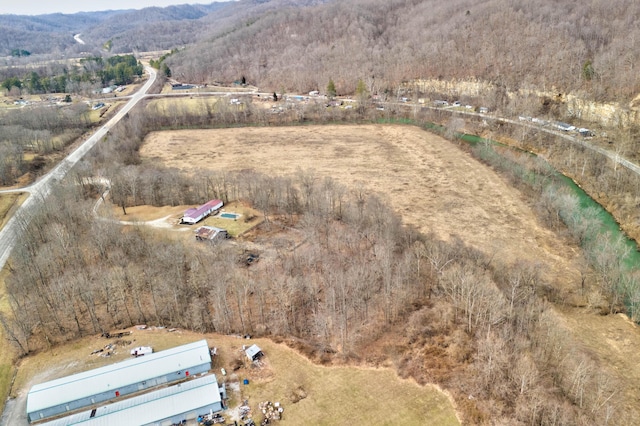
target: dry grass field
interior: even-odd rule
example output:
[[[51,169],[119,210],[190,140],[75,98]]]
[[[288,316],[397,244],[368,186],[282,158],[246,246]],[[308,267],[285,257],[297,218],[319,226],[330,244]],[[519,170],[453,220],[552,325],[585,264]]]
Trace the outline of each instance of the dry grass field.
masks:
[[[405,221],[426,232],[433,231],[444,240],[459,235],[467,244],[509,260],[526,259],[547,265],[550,279],[564,286],[575,284],[576,271],[573,253],[539,222],[519,192],[508,185],[494,172],[462,152],[452,143],[415,127],[395,125],[358,125],[354,126],[323,126],[170,131],[153,133],[147,137],[141,152],[144,161],[159,161],[169,166],[186,170],[214,168],[229,170],[251,169],[268,174],[293,175],[297,169],[314,170],[318,177],[330,176],[353,189],[360,186],[368,192],[376,193],[392,205]],[[183,141],[190,141],[189,151],[182,148]]]
[[[413,425],[450,425],[459,424],[449,400],[445,394],[435,387],[418,385],[412,381],[400,379],[393,370],[343,366],[325,367],[316,365],[282,344],[277,344],[260,338],[257,342],[266,355],[266,368],[260,369],[250,368],[245,375],[250,380],[248,386],[242,386],[242,396],[248,398],[252,405],[261,401],[277,401],[283,403],[285,410],[283,424],[335,425],[340,424]],[[292,402],[302,396],[306,396],[297,403]]]
[[[34,384],[127,359],[131,348],[137,346],[151,346],[158,351],[206,338],[209,344],[219,349],[213,365],[218,380],[227,382],[231,409],[248,399],[254,418],[261,420],[257,405],[263,401],[280,401],[285,410],[281,425],[307,424],[328,425],[348,424],[358,420],[370,424],[398,424],[415,425],[424,424],[424,419],[432,419],[432,424],[456,426],[459,422],[447,396],[434,387],[418,385],[410,381],[399,379],[392,370],[351,367],[324,367],[315,365],[289,347],[265,339],[247,340],[235,336],[203,335],[179,330],[171,332],[165,329],[132,330],[133,334],[118,340],[94,336],[22,360],[14,385],[13,400],[16,409],[12,410],[22,416],[12,419],[18,424],[26,422],[24,411],[25,398],[29,388]],[[257,343],[265,354],[262,367],[257,368],[248,363],[233,372],[235,360],[244,360],[242,345]],[[113,356],[90,355],[92,351],[118,341],[125,344],[118,345]],[[306,397],[295,403],[292,399],[302,389]],[[221,373],[221,367],[229,373],[225,377]],[[244,378],[250,380],[248,385],[241,384]]]
[[[126,208],[127,214],[123,214],[122,208],[114,204],[108,203],[109,210],[108,214],[113,218],[120,221],[134,222],[144,222],[153,221],[166,218],[167,223],[177,224],[182,216],[185,210],[192,206],[169,206],[157,207],[144,205],[140,206],[128,207]]]
[[[27,193],[8,193],[6,194],[0,194],[0,229],[2,228],[12,215],[15,210],[26,199]]]
[[[390,203],[406,222],[426,232],[433,232],[443,240],[458,236],[467,243],[503,261],[527,260],[540,265],[546,282],[569,295],[577,290],[580,284],[579,249],[560,238],[540,223],[522,195],[493,171],[464,153],[453,143],[415,127],[395,125],[329,125],[322,126],[169,131],[149,134],[141,151],[143,161],[159,162],[188,171],[199,168],[234,170],[251,169],[268,174],[291,175],[298,169],[313,170],[318,177],[330,176],[351,188],[361,188],[378,194]],[[564,308],[559,314],[563,322],[573,331],[572,336],[592,352],[621,382],[621,391],[618,396],[626,410],[637,414],[640,384],[640,369],[635,354],[640,353],[640,330],[622,316],[602,317],[586,309]],[[190,141],[190,150],[182,149],[183,141]]]
[[[212,97],[187,97],[187,93],[184,93],[185,97],[167,98],[155,99],[149,102],[147,108],[155,108],[160,112],[167,116],[171,115],[173,109],[185,110],[191,112],[196,112],[205,110],[208,108],[214,108],[219,99]]]

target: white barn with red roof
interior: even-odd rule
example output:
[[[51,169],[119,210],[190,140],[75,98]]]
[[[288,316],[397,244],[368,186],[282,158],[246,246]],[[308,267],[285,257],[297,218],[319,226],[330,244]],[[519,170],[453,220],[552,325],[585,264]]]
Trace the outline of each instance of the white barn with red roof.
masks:
[[[186,210],[182,218],[181,223],[190,224],[195,224],[197,223],[219,209],[223,207],[223,202],[218,199],[214,199],[196,208],[191,208]]]

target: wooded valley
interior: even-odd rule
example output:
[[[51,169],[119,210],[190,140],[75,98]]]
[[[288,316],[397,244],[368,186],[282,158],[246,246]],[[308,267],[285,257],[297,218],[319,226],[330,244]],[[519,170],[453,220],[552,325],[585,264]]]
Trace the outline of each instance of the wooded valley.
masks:
[[[235,93],[208,101],[191,93],[162,102],[149,97],[122,118],[42,204],[17,217],[21,235],[6,267],[6,309],[0,311],[4,334],[20,357],[66,344],[82,337],[144,324],[226,334],[266,336],[295,348],[317,363],[394,367],[399,376],[437,385],[451,393],[464,424],[627,425],[640,423],[637,401],[640,384],[635,371],[598,351],[597,344],[615,353],[610,334],[580,336],[571,321],[579,310],[594,321],[624,313],[630,324],[640,319],[640,275],[629,240],[606,233],[599,209],[586,208],[567,184],[571,179],[613,214],[612,226],[640,239],[640,177],[631,170],[560,134],[501,118],[529,114],[587,125],[568,103],[568,94],[580,100],[606,102],[633,118],[640,86],[637,70],[640,3],[629,0],[560,2],[372,0],[243,0],[229,3],[79,14],[77,23],[65,16],[50,15],[37,22],[28,17],[1,18],[0,50],[15,55],[3,59],[0,75],[8,99],[65,92],[75,96],[65,106],[12,107],[0,111],[0,186],[11,186],[50,169],[66,149],[98,121],[90,106],[96,91],[104,86],[133,83],[142,73],[139,51],[159,50],[150,64],[162,71],[155,92],[166,82],[208,85]],[[510,211],[512,222],[498,224],[508,230],[534,221],[552,240],[536,234],[517,243],[544,251],[545,259],[531,259],[510,247],[481,247],[464,239],[464,230],[442,233],[418,228],[384,195],[359,182],[347,182],[300,166],[294,173],[269,174],[238,163],[236,169],[181,169],[140,153],[152,132],[206,129],[272,128],[285,125],[299,130],[300,146],[308,125],[405,125],[438,134],[438,150],[457,152],[457,159],[486,169],[535,215],[528,223]],[[242,238],[200,244],[173,232],[135,224],[122,225],[115,213],[136,207],[192,206],[214,199],[244,203],[260,213],[263,223]],[[602,136],[589,143],[637,162],[639,126],[628,121],[597,128]],[[461,97],[460,110],[435,108],[433,101],[447,96],[428,86],[427,81],[470,82],[490,86],[489,92]],[[465,101],[492,111],[484,114],[463,111]],[[488,229],[497,219],[488,213],[476,216]],[[428,179],[411,183],[438,194]],[[569,264],[554,277],[556,257]],[[88,44],[78,45],[68,34],[77,31]],[[403,154],[417,157],[415,165],[429,163],[409,148]],[[210,164],[223,161],[220,153],[206,153]],[[347,157],[348,147],[336,147],[333,155]],[[401,166],[378,172],[400,176]],[[636,337],[628,337],[624,351],[634,347]],[[453,213],[458,206],[452,202],[443,208]],[[388,145],[389,158],[401,148]],[[108,206],[98,212],[98,199]],[[78,59],[60,59],[63,52]]]
[[[182,327],[197,331],[265,335],[281,337],[319,362],[376,362],[390,356],[400,373],[425,383],[434,381],[453,391],[465,421],[476,424],[502,419],[507,422],[551,424],[605,424],[622,415],[633,419],[636,413],[615,398],[618,380],[585,352],[560,323],[551,305],[562,302],[568,295],[541,278],[540,265],[523,261],[511,265],[465,245],[459,238],[446,242],[403,225],[401,219],[380,199],[303,170],[289,178],[266,176],[255,172],[209,173],[196,180],[179,171],[134,160],[148,130],[199,122],[198,126],[259,121],[260,115],[218,113],[195,116],[184,109],[178,120],[148,108],[129,116],[75,173],[75,178],[23,222],[23,243],[15,251],[9,266],[13,272],[6,282],[12,314],[1,318],[12,342],[23,354],[85,335],[145,323]],[[242,250],[223,242],[213,250],[206,244],[197,247],[145,227],[125,228],[92,215],[93,204],[104,188],[85,179],[101,168],[110,179],[113,203],[129,206],[140,204],[169,205],[197,203],[212,198],[245,200],[270,218],[261,227],[276,248],[276,257],[247,267]],[[578,243],[588,229],[567,194],[552,194],[545,181],[551,178],[542,163],[524,154],[493,164],[488,146],[478,146],[477,155],[505,172],[523,192],[538,198],[540,214],[558,218],[548,222],[561,235],[566,228]],[[586,269],[588,290],[604,295],[603,310],[625,309],[617,286],[623,273],[615,259],[607,258],[598,278]],[[308,110],[304,116],[321,120],[357,120],[359,115],[330,116],[324,109]],[[396,335],[386,355],[373,350],[378,340]],[[520,167],[540,175],[534,185],[522,179]],[[298,247],[292,233],[303,235],[305,243]],[[297,121],[300,113],[292,113],[279,118]],[[601,253],[617,257],[617,251]]]

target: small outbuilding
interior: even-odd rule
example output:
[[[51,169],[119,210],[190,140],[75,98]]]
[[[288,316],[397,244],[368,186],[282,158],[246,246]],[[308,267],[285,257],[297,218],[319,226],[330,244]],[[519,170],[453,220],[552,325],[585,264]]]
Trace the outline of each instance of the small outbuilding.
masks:
[[[591,137],[595,136],[595,133],[592,131],[586,128],[579,128],[578,131],[579,134],[584,137]]]
[[[216,199],[208,202],[202,205],[197,208],[191,208],[185,211],[180,223],[189,224],[193,224],[197,223],[207,217],[213,213],[217,212],[223,205],[223,201]]]
[[[210,226],[201,226],[196,230],[195,234],[196,240],[201,241],[213,241],[227,238],[228,235],[226,230]]]
[[[264,354],[259,347],[255,344],[253,344],[245,350],[245,353],[247,357],[248,357],[250,361],[254,361],[264,356]]]

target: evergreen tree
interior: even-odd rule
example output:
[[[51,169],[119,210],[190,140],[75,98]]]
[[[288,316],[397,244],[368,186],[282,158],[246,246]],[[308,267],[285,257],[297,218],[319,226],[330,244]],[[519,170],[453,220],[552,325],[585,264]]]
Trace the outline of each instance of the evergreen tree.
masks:
[[[328,82],[326,90],[327,94],[327,97],[331,99],[335,97],[337,93],[334,81],[330,78],[329,82]]]
[[[163,74],[167,77],[171,77],[171,71],[169,67],[164,63],[162,63],[162,70]]]
[[[595,75],[595,71],[591,60],[588,60],[584,63],[582,73],[583,74],[583,78],[588,81],[591,81],[592,79]]]

